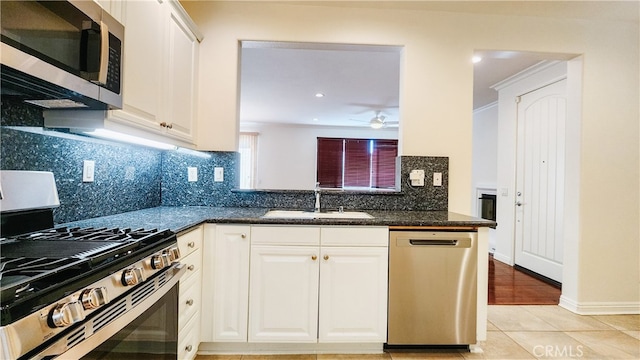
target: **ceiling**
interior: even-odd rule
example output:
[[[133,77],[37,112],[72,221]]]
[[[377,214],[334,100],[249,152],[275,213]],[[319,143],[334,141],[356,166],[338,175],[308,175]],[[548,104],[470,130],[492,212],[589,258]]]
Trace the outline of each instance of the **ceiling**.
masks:
[[[384,116],[386,127],[396,127],[399,120],[399,95],[401,47],[386,46],[263,42],[243,42],[241,60],[241,86],[240,117],[243,127],[249,127],[254,124],[274,123],[306,125],[366,127],[377,112]],[[501,51],[476,51],[482,60],[474,65],[473,110],[497,101],[497,92],[490,86],[544,60],[567,58],[553,54]],[[316,97],[319,92],[325,96]]]

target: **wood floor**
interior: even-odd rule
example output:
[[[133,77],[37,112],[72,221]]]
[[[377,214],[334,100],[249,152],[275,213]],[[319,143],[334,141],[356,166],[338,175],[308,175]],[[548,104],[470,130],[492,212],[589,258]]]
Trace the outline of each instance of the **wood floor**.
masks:
[[[561,291],[559,286],[549,284],[530,275],[494,259],[493,256],[489,256],[489,262],[488,281],[489,285],[488,292],[488,305],[558,305]]]

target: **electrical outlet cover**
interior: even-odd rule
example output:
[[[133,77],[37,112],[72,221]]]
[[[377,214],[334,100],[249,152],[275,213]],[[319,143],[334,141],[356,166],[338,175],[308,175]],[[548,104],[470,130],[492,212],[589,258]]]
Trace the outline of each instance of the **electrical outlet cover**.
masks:
[[[197,182],[198,178],[198,174],[197,167],[188,167],[188,181],[191,182]]]
[[[222,167],[215,167],[214,170],[214,182],[223,182],[224,180],[224,168]]]

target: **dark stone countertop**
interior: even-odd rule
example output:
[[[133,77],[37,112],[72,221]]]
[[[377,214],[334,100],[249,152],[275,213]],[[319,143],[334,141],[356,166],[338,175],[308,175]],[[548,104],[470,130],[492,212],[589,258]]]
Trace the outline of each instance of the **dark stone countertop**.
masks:
[[[261,218],[269,209],[263,208],[242,208],[197,206],[177,207],[167,207],[163,206],[72,222],[59,224],[55,227],[106,227],[160,229],[168,229],[179,232],[204,222],[215,223],[264,224],[330,225],[368,225],[408,227],[420,226],[429,227],[496,227],[496,222],[446,211],[400,211],[362,210],[372,215],[374,219],[299,219]]]

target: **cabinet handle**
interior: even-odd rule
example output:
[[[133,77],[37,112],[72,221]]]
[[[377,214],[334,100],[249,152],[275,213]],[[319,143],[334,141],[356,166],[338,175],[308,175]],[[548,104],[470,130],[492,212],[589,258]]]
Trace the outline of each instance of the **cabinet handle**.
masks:
[[[193,248],[195,247],[195,242],[189,242],[188,245],[188,247]]]
[[[311,258],[311,259],[315,261],[316,259],[317,261],[317,256],[316,255],[312,255]]]
[[[192,265],[190,265],[186,268],[191,271],[192,271],[196,268],[195,267],[192,263]]]
[[[246,238],[246,234],[242,233],[244,234],[241,234],[241,238],[244,239]]]
[[[172,127],[172,123],[162,122],[159,124],[162,127],[169,129],[173,128]]]
[[[328,260],[329,259],[329,255],[324,255],[323,259],[324,257],[324,260]]]
[[[191,352],[193,348],[193,346],[191,345],[187,345],[185,348],[185,349],[187,352]]]
[[[193,305],[194,301],[193,299],[190,299],[186,301],[186,304],[190,306]]]

